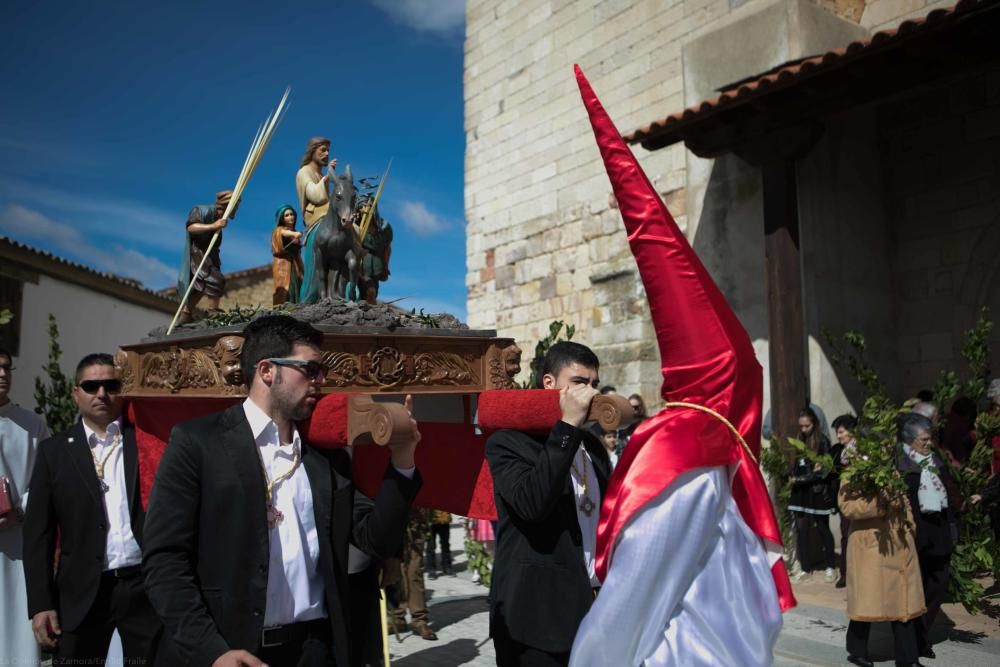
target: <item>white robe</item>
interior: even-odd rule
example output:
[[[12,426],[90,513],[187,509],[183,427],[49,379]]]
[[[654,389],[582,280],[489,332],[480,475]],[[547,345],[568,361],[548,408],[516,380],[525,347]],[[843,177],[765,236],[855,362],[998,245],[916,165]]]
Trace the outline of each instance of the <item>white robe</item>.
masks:
[[[0,607],[0,661],[5,664],[28,665],[38,664],[40,656],[28,616],[26,588],[23,569],[23,546],[21,524],[6,528],[0,528],[0,589],[4,603]],[[50,435],[41,416],[9,402],[0,407],[0,475],[10,478],[14,502],[24,512],[29,494],[29,484],[38,444]]]
[[[772,664],[774,645],[782,625],[782,616],[770,568],[774,559],[741,517],[731,492],[731,476],[725,467],[695,469],[681,476],[633,517],[619,536],[604,586],[579,629],[571,653],[570,667],[640,666],[649,667],[754,666]]]

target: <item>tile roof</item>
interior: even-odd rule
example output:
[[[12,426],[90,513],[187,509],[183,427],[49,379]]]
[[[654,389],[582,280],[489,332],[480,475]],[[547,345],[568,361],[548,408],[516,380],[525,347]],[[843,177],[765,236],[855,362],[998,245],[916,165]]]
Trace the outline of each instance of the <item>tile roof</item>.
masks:
[[[895,47],[912,36],[923,34],[954,23],[966,15],[982,8],[1000,8],[996,0],[961,0],[952,7],[932,11],[924,17],[905,21],[894,29],[877,32],[869,38],[826,53],[785,63],[758,75],[727,85],[719,90],[720,95],[658,120],[624,135],[625,141],[632,144],[640,143],[652,136],[672,131],[721,110],[748,102],[769,92],[792,87],[813,76],[848,64],[861,57]]]
[[[27,245],[6,236],[0,236],[0,257],[8,258],[12,261],[23,261],[33,269],[77,284],[81,278],[87,279],[89,285],[101,291],[126,300],[168,311],[176,307],[176,298],[172,299],[146,287],[139,280],[106,272],[98,271],[88,266]]]

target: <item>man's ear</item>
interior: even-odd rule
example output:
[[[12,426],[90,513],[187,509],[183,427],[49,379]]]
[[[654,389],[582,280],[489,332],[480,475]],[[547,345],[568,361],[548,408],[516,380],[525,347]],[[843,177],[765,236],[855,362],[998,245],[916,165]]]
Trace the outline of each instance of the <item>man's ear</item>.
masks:
[[[542,387],[545,389],[552,389],[556,388],[556,380],[555,376],[550,373],[548,373],[542,376]]]

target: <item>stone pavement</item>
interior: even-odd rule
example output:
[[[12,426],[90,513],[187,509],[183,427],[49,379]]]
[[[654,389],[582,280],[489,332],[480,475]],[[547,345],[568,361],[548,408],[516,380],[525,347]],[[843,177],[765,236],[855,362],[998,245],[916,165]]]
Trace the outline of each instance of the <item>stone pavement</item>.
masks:
[[[451,544],[455,558],[455,575],[427,580],[431,624],[440,639],[434,642],[424,640],[408,632],[388,639],[392,667],[456,667],[460,665],[483,667],[495,665],[495,655],[488,634],[487,589],[472,582],[471,573],[465,571],[464,534],[460,523],[452,525]],[[800,605],[785,615],[784,624],[775,652],[775,667],[826,665],[847,665],[844,649],[846,593],[819,578],[795,585]],[[945,665],[952,667],[994,667],[1000,663],[1000,625],[996,619],[982,615],[973,617],[954,605],[945,605],[932,635],[935,642],[936,660],[921,660],[926,666]],[[872,630],[871,656],[878,664],[892,665],[892,642],[888,624],[877,624]]]

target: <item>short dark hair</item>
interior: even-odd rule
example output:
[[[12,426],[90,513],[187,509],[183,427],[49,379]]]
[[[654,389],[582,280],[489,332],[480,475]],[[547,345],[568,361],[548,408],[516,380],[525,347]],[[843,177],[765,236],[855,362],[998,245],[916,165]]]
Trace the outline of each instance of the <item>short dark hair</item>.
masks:
[[[82,358],[77,365],[75,373],[75,383],[78,385],[85,369],[94,366],[109,366],[114,367],[114,361],[112,355],[105,353],[90,353]]]
[[[605,385],[599,389],[601,395],[606,395],[612,393],[618,393],[615,387],[611,385]]]
[[[934,398],[934,392],[929,389],[923,389],[918,391],[916,396],[920,401],[929,402],[933,402]]]
[[[832,423],[832,428],[835,430],[839,428],[843,428],[851,433],[856,429],[858,421],[854,415],[850,414],[843,414],[834,419]]]
[[[537,378],[538,386],[542,386],[543,377],[548,374],[557,376],[564,367],[577,363],[587,368],[599,369],[599,361],[596,355],[587,346],[570,341],[559,341],[551,346],[545,354],[540,371]]]
[[[269,315],[254,320],[247,325],[243,331],[244,341],[240,357],[240,365],[247,389],[251,387],[258,363],[263,359],[279,357],[285,357],[290,354],[297,343],[319,347],[322,341],[322,333],[309,324],[286,315]]]
[[[13,363],[13,355],[5,348],[0,347],[0,357],[7,357],[9,361]]]

